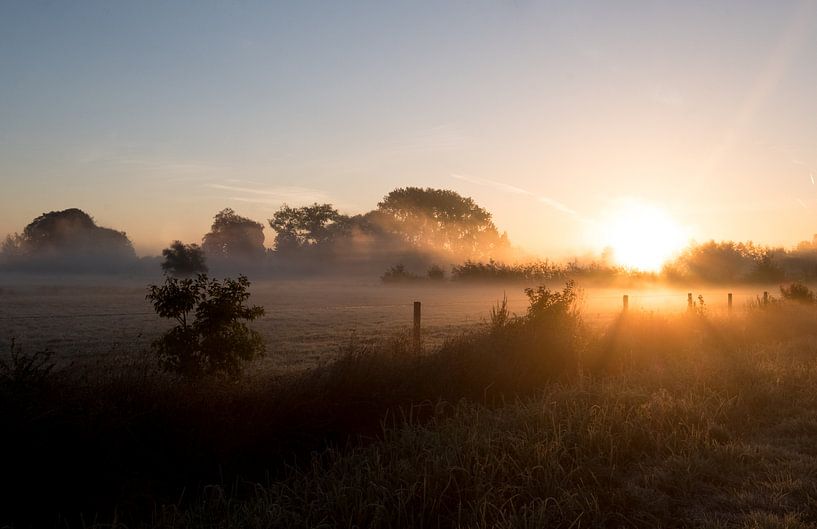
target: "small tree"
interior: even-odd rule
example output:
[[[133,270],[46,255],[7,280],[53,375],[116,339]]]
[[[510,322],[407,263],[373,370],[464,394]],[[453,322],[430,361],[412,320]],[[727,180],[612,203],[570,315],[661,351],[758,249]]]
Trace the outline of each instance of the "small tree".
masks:
[[[181,241],[177,240],[161,252],[165,260],[161,264],[162,270],[168,274],[179,277],[185,277],[200,273],[206,273],[208,270],[206,264],[205,254],[199,245],[195,244],[184,245]]]
[[[163,369],[188,376],[219,373],[234,376],[240,373],[243,362],[262,356],[264,352],[264,345],[260,334],[249,328],[245,322],[254,320],[264,314],[264,308],[257,306],[245,306],[249,296],[250,281],[242,275],[235,279],[226,278],[221,282],[209,278],[203,273],[194,278],[166,277],[164,285],[150,285],[146,299],[152,303],[157,314],[162,317],[175,320],[177,325],[155,341],[153,345]]]

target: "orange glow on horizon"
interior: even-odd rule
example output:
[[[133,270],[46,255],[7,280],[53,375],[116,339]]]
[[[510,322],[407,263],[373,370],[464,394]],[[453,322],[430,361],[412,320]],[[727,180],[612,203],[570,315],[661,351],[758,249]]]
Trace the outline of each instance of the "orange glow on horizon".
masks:
[[[604,220],[601,235],[603,245],[612,249],[613,257],[616,264],[629,268],[650,271],[659,271],[664,264],[683,249],[689,242],[688,234],[684,227],[672,218],[666,210],[660,207],[633,200],[629,200],[619,204],[615,209],[609,212]]]

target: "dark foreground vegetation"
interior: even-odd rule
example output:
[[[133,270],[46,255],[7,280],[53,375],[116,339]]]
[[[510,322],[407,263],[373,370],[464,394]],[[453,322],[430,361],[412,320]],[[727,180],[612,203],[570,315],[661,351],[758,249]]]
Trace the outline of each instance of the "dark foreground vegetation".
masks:
[[[570,283],[564,290],[530,289],[528,313],[514,317],[500,302],[484,327],[417,357],[400,337],[372,349],[348,343],[341,359],[316,370],[283,377],[178,378],[156,371],[150,361],[84,374],[50,368],[48,354],[27,355],[13,344],[0,366],[3,471],[0,522],[17,527],[372,527],[817,527],[817,310],[812,303],[781,300],[739,309],[732,316],[711,314],[699,303],[687,314],[669,315],[630,312],[602,328],[588,328],[575,309],[576,292]]]

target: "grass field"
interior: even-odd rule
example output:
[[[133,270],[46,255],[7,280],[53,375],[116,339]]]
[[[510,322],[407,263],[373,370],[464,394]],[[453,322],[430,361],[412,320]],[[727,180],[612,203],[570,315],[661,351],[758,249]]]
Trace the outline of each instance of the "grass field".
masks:
[[[520,284],[466,285],[457,284],[389,286],[357,278],[346,281],[305,281],[291,280],[254,282],[251,302],[265,307],[267,314],[254,324],[267,343],[267,355],[252,369],[280,371],[310,368],[335,358],[342,347],[352,340],[364,344],[373,344],[406,332],[412,324],[412,301],[423,302],[423,337],[427,347],[439,346],[446,339],[485,323],[493,306],[506,295],[511,312],[523,313],[528,302]],[[117,357],[125,361],[144,354],[151,342],[167,327],[167,323],[159,319],[145,300],[146,281],[86,278],[39,280],[0,277],[0,340],[14,339],[28,351],[48,349],[57,353],[59,360],[80,365],[95,365]],[[734,289],[705,287],[674,288],[646,285],[641,288],[589,288],[583,291],[579,304],[587,322],[605,324],[620,311],[622,294],[628,293],[631,309],[671,313],[685,310],[688,290],[703,294],[711,311],[725,311],[726,291],[733,291],[736,311],[767,289],[776,294],[776,286],[739,287]]]
[[[260,374],[236,381],[219,379],[181,380],[158,372],[148,359],[136,358],[77,376],[74,370],[48,370],[20,359],[0,372],[3,453],[7,455],[0,495],[7,500],[0,519],[16,527],[505,527],[817,527],[817,307],[792,303],[743,306],[731,315],[699,306],[693,312],[633,310],[588,324],[578,302],[560,293],[509,321],[494,318],[416,356],[398,339],[367,346],[361,343],[333,344],[335,359],[315,368]]]

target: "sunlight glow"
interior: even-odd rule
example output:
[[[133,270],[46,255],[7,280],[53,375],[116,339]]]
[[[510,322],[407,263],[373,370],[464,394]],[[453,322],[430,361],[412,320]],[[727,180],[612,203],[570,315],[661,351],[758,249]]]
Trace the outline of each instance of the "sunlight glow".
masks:
[[[618,264],[625,267],[649,271],[659,271],[663,264],[685,247],[688,242],[688,235],[683,227],[679,224],[662,208],[633,200],[629,200],[620,204],[611,211],[603,225],[602,232],[604,245],[612,249],[614,261]]]

